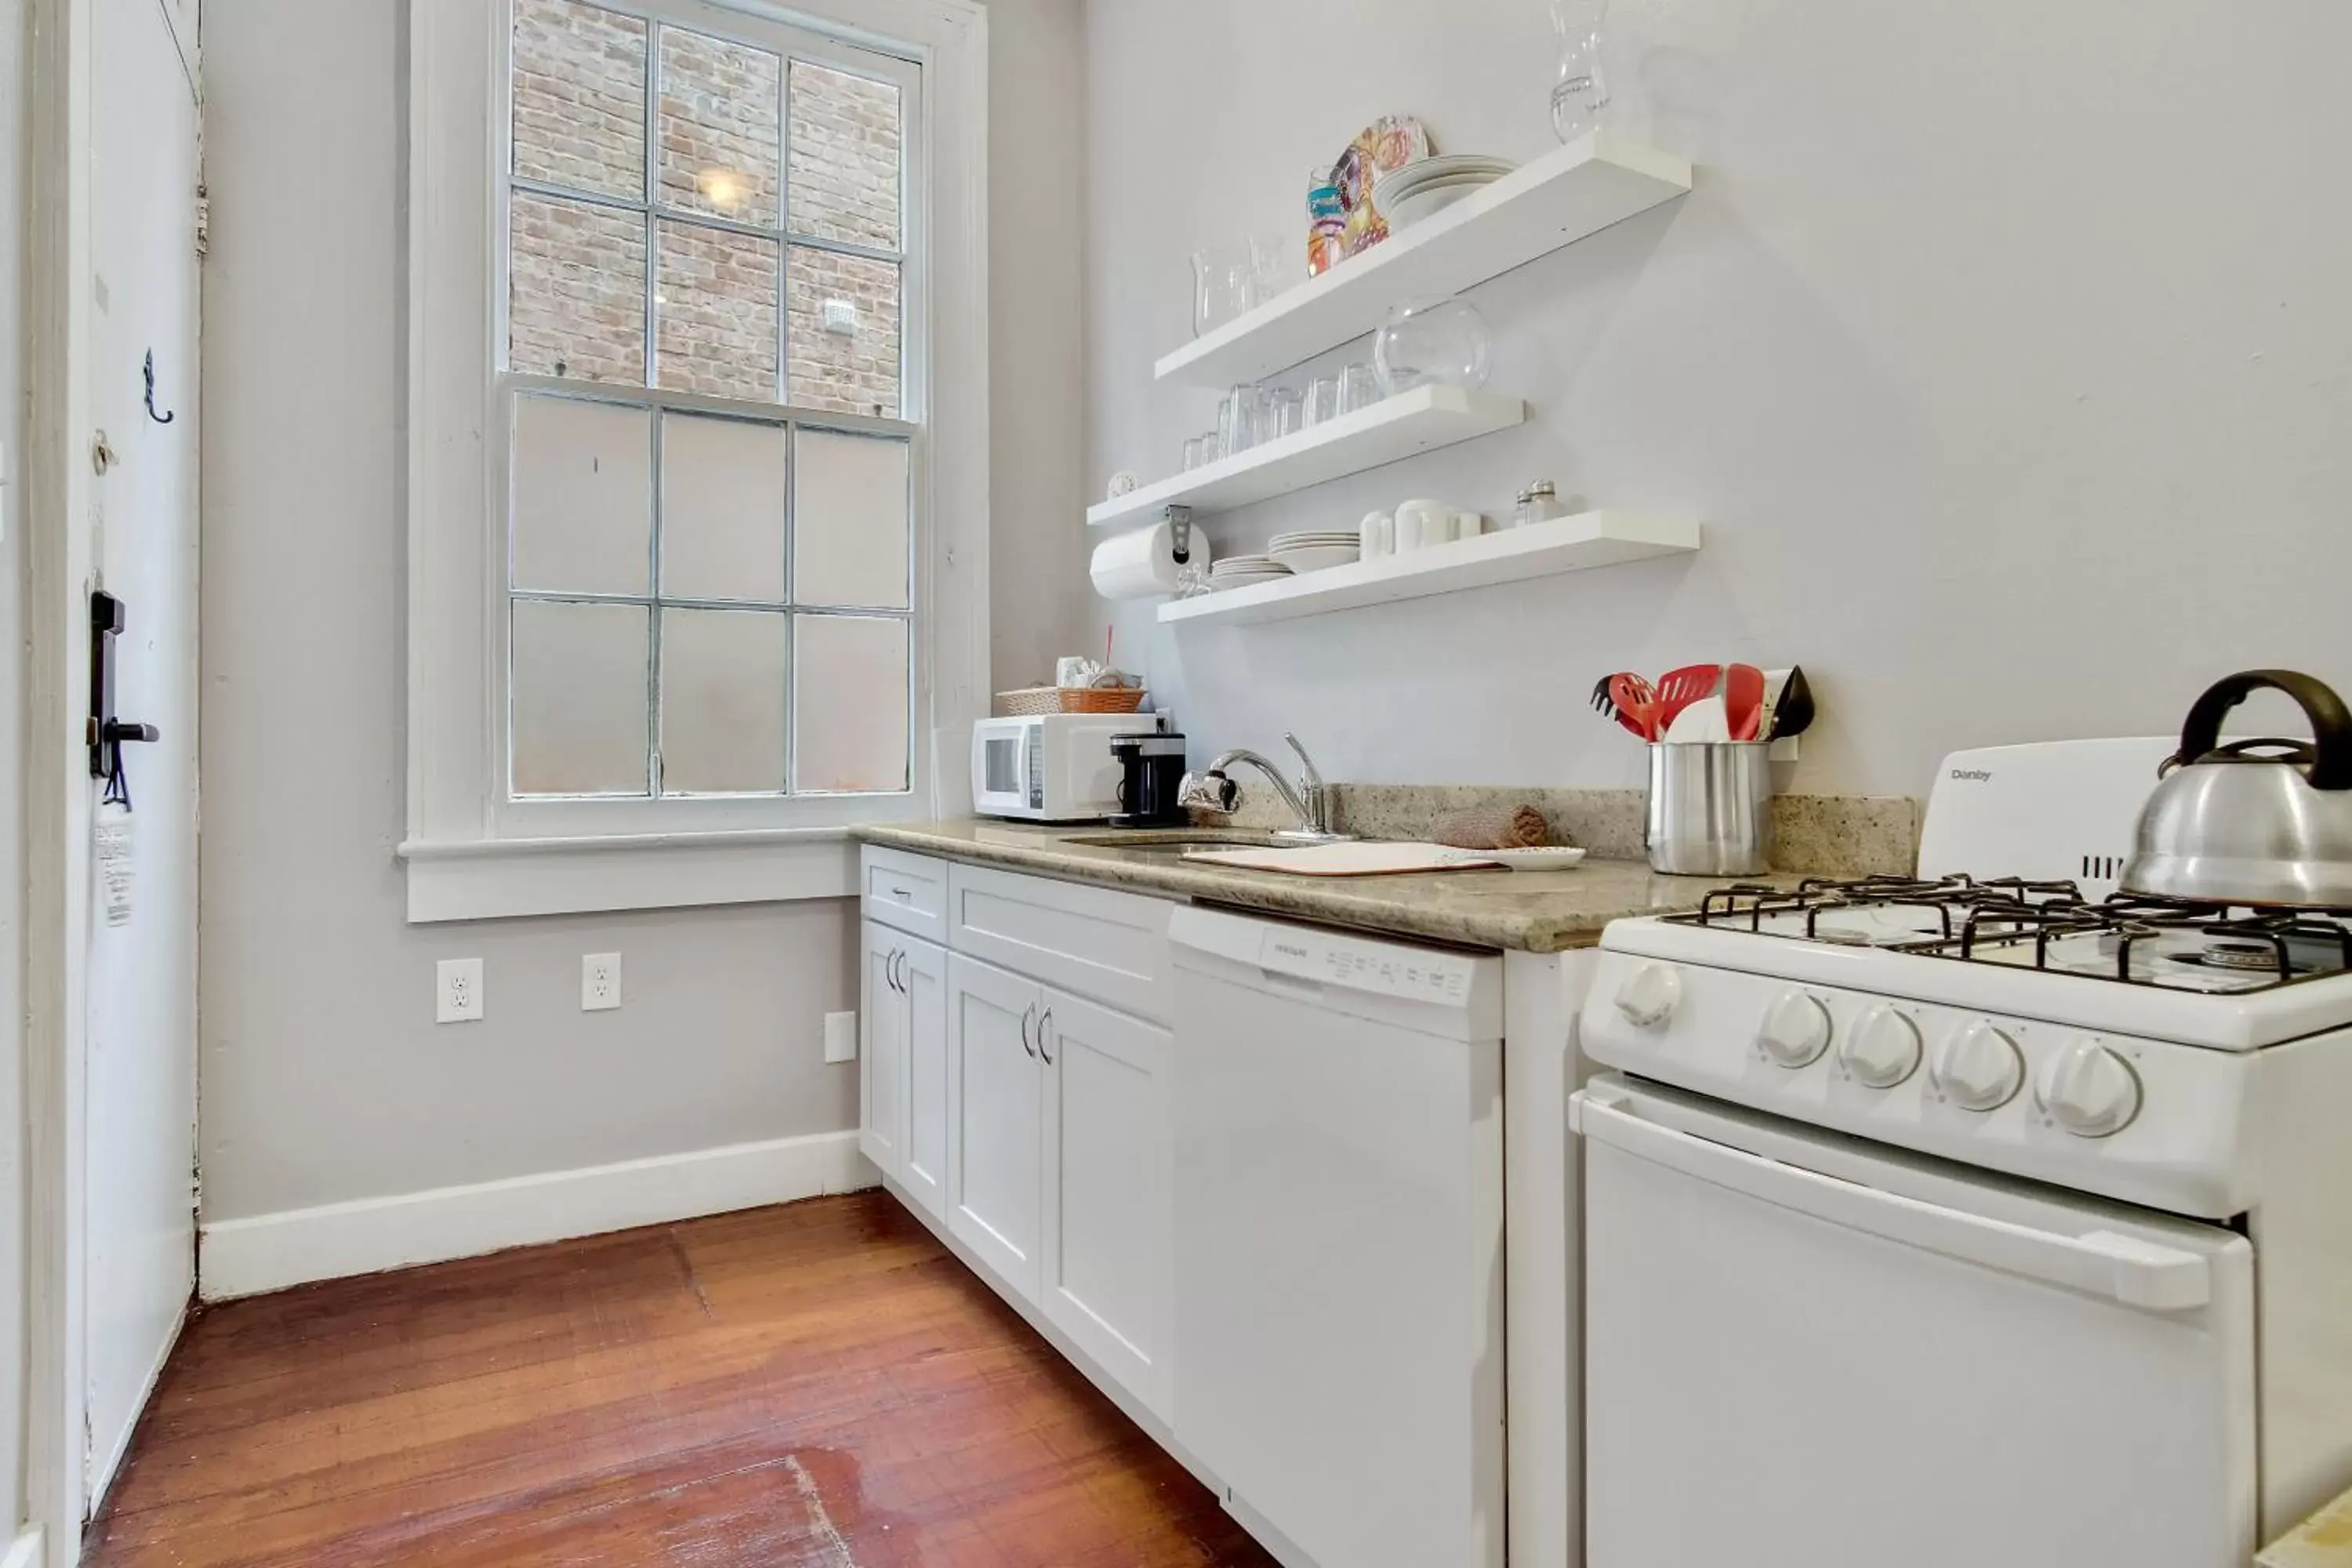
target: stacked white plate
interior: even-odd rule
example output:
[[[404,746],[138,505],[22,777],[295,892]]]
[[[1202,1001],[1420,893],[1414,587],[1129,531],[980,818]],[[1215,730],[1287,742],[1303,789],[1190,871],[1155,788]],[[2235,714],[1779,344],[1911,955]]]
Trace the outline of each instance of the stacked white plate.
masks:
[[[1302,531],[1276,535],[1268,546],[1272,560],[1297,574],[1356,563],[1360,557],[1360,534],[1351,531]]]
[[[1218,589],[1240,587],[1290,577],[1292,569],[1264,553],[1223,558],[1214,561],[1211,569],[1212,587]]]
[[[1459,154],[1431,157],[1405,165],[1381,176],[1375,184],[1374,203],[1393,229],[1403,229],[1423,220],[1512,171],[1513,165],[1507,160],[1481,155]]]

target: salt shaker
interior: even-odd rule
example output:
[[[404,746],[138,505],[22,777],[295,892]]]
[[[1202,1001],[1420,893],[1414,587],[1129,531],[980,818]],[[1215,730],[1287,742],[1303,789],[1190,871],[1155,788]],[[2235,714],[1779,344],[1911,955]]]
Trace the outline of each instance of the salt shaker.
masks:
[[[1511,526],[1515,528],[1559,518],[1567,514],[1557,500],[1555,487],[1550,479],[1531,482],[1517,496]]]

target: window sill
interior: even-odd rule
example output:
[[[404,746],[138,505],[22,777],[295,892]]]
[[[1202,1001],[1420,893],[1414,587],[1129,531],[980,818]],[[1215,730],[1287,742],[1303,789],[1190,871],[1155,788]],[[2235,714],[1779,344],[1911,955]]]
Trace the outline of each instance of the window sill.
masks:
[[[845,828],[823,828],[495,840],[409,840],[396,850],[406,868],[407,922],[414,924],[477,920],[856,897],[857,848]]]

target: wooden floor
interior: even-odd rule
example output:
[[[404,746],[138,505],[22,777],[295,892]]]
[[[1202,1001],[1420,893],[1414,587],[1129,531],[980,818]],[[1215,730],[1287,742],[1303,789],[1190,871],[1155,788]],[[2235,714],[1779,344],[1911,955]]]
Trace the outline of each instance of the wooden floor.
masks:
[[[1212,1499],[886,1195],[867,1193],[320,1286],[223,1306],[194,1320],[168,1367],[85,1560],[102,1565],[629,1564],[1127,1568],[1148,1564],[1269,1564]]]

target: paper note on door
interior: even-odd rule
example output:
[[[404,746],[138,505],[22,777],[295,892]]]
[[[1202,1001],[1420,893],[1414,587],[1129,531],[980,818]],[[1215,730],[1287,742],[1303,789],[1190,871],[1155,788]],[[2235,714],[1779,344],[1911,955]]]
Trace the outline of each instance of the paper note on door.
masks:
[[[132,917],[135,847],[134,818],[125,810],[103,808],[94,827],[97,865],[96,879],[105,922],[110,928],[126,926]]]

